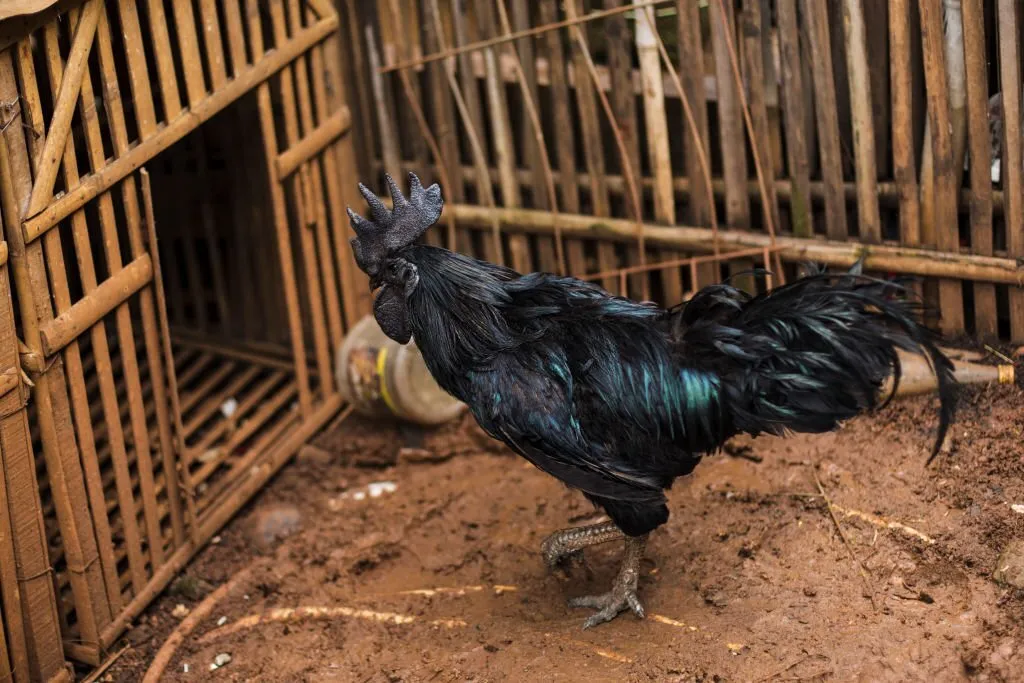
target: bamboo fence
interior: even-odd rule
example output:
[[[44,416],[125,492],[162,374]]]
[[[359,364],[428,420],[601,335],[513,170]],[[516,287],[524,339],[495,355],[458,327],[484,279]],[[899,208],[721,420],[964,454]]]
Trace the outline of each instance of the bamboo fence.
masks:
[[[0,682],[66,679],[65,658],[96,666],[114,642],[195,553],[342,404],[334,379],[331,354],[368,302],[365,279],[355,277],[343,207],[356,203],[352,125],[341,59],[341,23],[333,5],[322,0],[204,0],[168,3],[158,0],[63,0],[41,11],[0,23],[0,181],[4,240],[0,245],[0,602],[6,639],[0,652]]]
[[[445,183],[453,235],[433,235],[459,249],[524,270],[563,270],[600,281],[609,290],[673,304],[693,287],[750,271],[756,260],[747,251],[768,246],[775,278],[791,277],[802,260],[846,268],[863,256],[870,272],[916,276],[944,334],[1024,341],[1024,217],[1021,146],[1020,7],[1012,0],[664,0],[481,0],[367,0],[336,3],[348,29],[346,57],[361,174],[379,180],[383,172],[418,171]],[[739,277],[740,286],[763,288],[769,281]],[[996,147],[1002,148],[999,176],[991,172]],[[687,257],[711,252],[722,257],[692,262]]]

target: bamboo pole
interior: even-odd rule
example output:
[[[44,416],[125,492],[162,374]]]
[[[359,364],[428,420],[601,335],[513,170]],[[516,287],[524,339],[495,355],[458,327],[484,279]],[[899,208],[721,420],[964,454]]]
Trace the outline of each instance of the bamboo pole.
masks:
[[[726,32],[733,31],[732,13],[722,16],[723,6],[715,0],[711,0],[708,5],[711,28],[712,51],[714,55],[716,80],[718,85],[718,104],[719,134],[725,191],[726,224],[732,228],[750,224],[749,196],[745,190],[748,178],[744,133],[739,101],[739,94],[730,69],[730,60]]]
[[[796,0],[779,0],[777,6],[782,67],[782,96],[789,175],[793,189],[790,207],[792,234],[808,238],[813,232],[809,191],[810,172],[806,123],[804,103],[805,86],[803,79],[799,42],[800,34],[798,26]],[[826,9],[819,1],[819,11]]]
[[[716,236],[718,227],[712,176],[710,167],[711,145],[706,97],[703,81],[705,72],[704,50],[702,43],[699,5],[689,0],[679,0],[677,4],[679,53],[678,81],[677,86],[679,96],[684,103],[691,135],[684,137],[684,154],[689,186],[695,188],[704,185],[706,192],[693,191],[689,197],[689,221],[695,225],[711,225]],[[718,282],[719,278],[715,264],[699,264],[691,273],[691,288],[695,289],[700,285],[709,285]]]
[[[636,94],[632,86],[634,42],[631,38],[626,19],[623,15],[617,14],[606,19],[600,27],[607,56],[607,70],[609,79],[608,98],[610,109],[606,109],[607,118],[615,135],[622,139],[620,154],[625,160],[620,161],[621,173],[627,184],[627,189],[634,186],[639,187],[641,148],[637,111]],[[648,280],[644,274],[639,273],[630,278],[619,278],[620,292],[627,296],[631,290],[646,300]],[[642,100],[647,97],[646,91],[661,84],[648,83],[655,78],[661,79],[659,68],[655,77],[644,73],[643,57],[637,45],[640,62],[640,82],[639,95]],[[626,213],[637,221],[642,220],[642,207],[639,201],[628,201],[632,196],[627,195]],[[641,256],[638,245],[626,245],[626,262],[636,262]],[[589,70],[588,46],[581,44],[582,55],[587,59],[581,64]],[[643,14],[648,8],[641,8],[635,14],[638,31]],[[574,68],[574,75],[577,79],[589,77],[587,73]],[[630,0],[609,0],[608,6],[620,6]],[[605,89],[599,83],[599,76],[595,81],[594,92]],[[575,31],[569,31],[570,36],[576,37]],[[657,179],[653,190],[657,195]],[[582,8],[586,9],[588,5],[584,2]],[[589,27],[580,28],[581,33]]]
[[[891,74],[890,78],[891,94],[894,179],[899,193],[900,240],[909,247],[921,244],[921,199],[918,186],[914,145],[912,101],[911,47],[910,24],[910,0],[893,0],[889,8]]]
[[[957,184],[950,113],[949,86],[943,40],[941,0],[920,0],[919,4],[928,104],[928,114],[931,130],[934,183],[933,231],[936,247],[947,252],[956,252],[959,248],[959,233],[957,203]],[[939,282],[939,299],[941,310],[941,326],[944,333],[952,335],[962,332],[964,328],[963,302],[960,281],[947,279]]]
[[[867,53],[863,7],[863,0],[843,0],[843,22],[845,30],[847,63],[849,72],[849,83],[858,194],[859,237],[863,242],[876,243],[881,241],[881,222],[877,197],[877,173],[875,153],[875,139],[873,119],[871,108],[871,87]]]
[[[932,277],[948,277],[1024,286],[1024,270],[1015,259],[965,254],[952,254],[926,249],[887,244],[869,244],[779,236],[775,239],[781,258],[798,262],[814,261],[828,266],[848,267],[864,256],[866,270]],[[568,238],[585,238],[624,242],[635,237],[635,224],[629,220],[578,215],[562,214],[560,221]],[[653,244],[663,244],[689,251],[711,251],[711,230],[702,227],[643,224],[648,240]],[[501,209],[495,214],[506,230],[550,232],[552,228],[550,217],[542,211]],[[722,230],[719,234],[721,245],[740,248],[772,246],[769,236],[762,233],[737,230]],[[458,205],[449,207],[460,222],[470,226],[479,226],[494,219],[495,215],[482,206]]]
[[[1011,257],[1024,257],[1024,180],[1022,176],[1021,83],[1018,11],[1014,0],[999,0],[997,6],[999,63],[1002,91],[1003,128],[1001,175],[1006,201],[1005,220],[1008,252]],[[1016,341],[1024,340],[1024,290],[1017,288],[1009,291],[1011,338]]]
[[[655,218],[660,223],[672,224],[676,223],[675,199],[672,181],[673,177],[669,131],[665,108],[665,101],[661,68],[661,60],[655,35],[657,31],[652,9],[639,9],[635,25],[635,39],[644,86],[643,91],[644,114],[649,162],[654,176],[654,198]],[[668,306],[683,300],[682,272],[677,263],[661,269],[663,299]],[[658,255],[658,260],[671,262],[680,258],[677,252],[665,250]],[[640,166],[638,157],[634,166],[639,176]],[[635,144],[639,148],[639,139]]]
[[[0,620],[0,680],[5,676],[17,683],[29,683],[32,679],[47,680],[63,669],[60,627],[57,616],[57,601],[52,578],[47,571],[50,565],[30,430],[25,408],[29,388],[22,383],[9,269],[5,259],[0,271],[0,365],[11,369],[3,374],[5,390],[0,396],[0,502],[0,535],[6,542],[0,544],[0,595],[3,599],[4,614]],[[16,212],[1,212],[0,224]],[[6,143],[0,138],[0,156],[5,155]],[[0,128],[6,128],[6,113],[0,121]],[[0,170],[10,166],[0,159]],[[16,223],[8,229],[18,230]]]
[[[971,252],[991,256],[993,249],[992,184],[989,170],[992,164],[987,103],[989,93],[984,28],[984,8],[982,0],[962,0],[963,42],[965,57],[965,74],[971,186],[970,216],[971,230]],[[989,283],[973,282],[973,293],[976,335],[993,339],[999,333],[995,287]]]
[[[840,137],[832,55],[832,48],[828,24],[828,7],[818,0],[802,0],[801,7],[811,54],[815,55],[810,61],[812,70],[818,133],[820,165],[824,187],[826,234],[830,239],[845,239],[848,235],[846,201],[843,191],[843,176]],[[891,68],[909,73],[905,67],[909,60],[902,62],[893,59]],[[890,7],[890,18],[895,10]]]

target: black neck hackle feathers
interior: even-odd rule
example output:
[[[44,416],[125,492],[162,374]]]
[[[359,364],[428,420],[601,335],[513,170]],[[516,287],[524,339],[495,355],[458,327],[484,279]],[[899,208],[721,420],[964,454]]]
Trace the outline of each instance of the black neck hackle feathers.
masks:
[[[413,241],[440,216],[442,201],[438,185],[426,189],[410,174],[410,197],[406,200],[388,177],[395,208],[390,211],[361,184],[371,211],[370,221],[349,211],[357,237],[353,243],[360,266],[380,289],[373,308],[384,333],[404,343],[413,337],[438,385],[466,404],[484,431],[601,507],[625,536],[639,540],[669,519],[665,490],[736,434],[819,433],[834,430],[846,420],[884,405],[880,390],[889,377],[899,381],[899,349],[926,356],[938,376],[941,407],[935,455],[953,418],[956,395],[952,364],[936,346],[932,333],[915,321],[919,311],[900,284],[864,276],[859,264],[846,273],[815,272],[755,297],[725,283],[702,288],[686,303],[667,309],[614,296],[592,283],[545,273],[526,274]],[[635,604],[635,594],[619,586],[620,592],[601,598],[603,618]]]

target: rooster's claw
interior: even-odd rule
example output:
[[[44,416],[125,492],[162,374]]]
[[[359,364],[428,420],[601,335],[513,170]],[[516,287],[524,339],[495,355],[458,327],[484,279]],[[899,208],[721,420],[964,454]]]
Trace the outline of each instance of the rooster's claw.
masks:
[[[588,629],[599,624],[610,621],[620,613],[628,609],[641,619],[645,618],[645,611],[636,594],[636,588],[624,584],[617,581],[615,587],[610,591],[602,595],[583,596],[569,599],[569,607],[598,609],[597,612],[584,621],[583,628]]]

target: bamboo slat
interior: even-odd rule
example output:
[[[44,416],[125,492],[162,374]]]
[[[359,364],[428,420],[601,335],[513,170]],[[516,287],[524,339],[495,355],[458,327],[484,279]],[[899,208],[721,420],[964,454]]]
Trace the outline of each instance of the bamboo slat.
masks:
[[[993,248],[992,184],[989,170],[992,164],[987,102],[989,90],[986,57],[984,23],[984,6],[981,0],[962,0],[963,38],[965,65],[970,173],[972,200],[970,204],[971,252],[991,256]],[[973,282],[973,297],[976,335],[994,339],[998,333],[998,322],[995,287],[988,283]]]
[[[694,129],[682,139],[688,180],[691,187],[698,188],[712,180],[706,177],[699,153],[706,159],[711,159],[711,138],[709,129],[706,93],[703,82],[705,71],[705,52],[702,43],[699,5],[688,0],[680,0],[677,4],[679,47],[678,71],[683,92],[680,97],[688,102],[694,122]],[[689,221],[695,225],[713,225],[714,208],[714,197],[696,190],[689,196]],[[695,273],[691,273],[691,282],[694,288],[716,283],[720,278],[714,263],[699,264]]]
[[[792,183],[793,189],[790,205],[791,230],[795,236],[808,237],[813,233],[810,198],[808,187],[810,170],[804,99],[806,88],[803,77],[796,0],[779,0],[777,6],[782,68],[782,95],[789,177]]]
[[[850,267],[861,257],[865,258],[864,268],[871,271],[894,272],[930,277],[959,277],[964,279],[1024,286],[1024,270],[1015,259],[961,254],[952,254],[926,249],[887,244],[869,245],[852,242],[836,242],[825,240],[777,236],[775,241],[781,248],[778,253],[787,261],[802,262],[813,261],[827,266]],[[563,214],[558,218],[568,238],[586,238],[625,242],[635,238],[635,223],[626,219],[608,218],[595,222],[592,216]],[[643,224],[650,243],[669,245],[683,250],[712,251],[712,231],[706,228],[680,225],[668,227],[652,224]],[[554,224],[549,214],[542,211],[501,209],[497,211],[497,217],[505,230],[551,232]],[[719,239],[722,247],[753,248],[771,247],[771,237],[762,233],[734,230],[720,230]],[[460,222],[473,226],[489,223],[496,217],[491,210],[471,205],[449,206]]]
[[[843,176],[836,92],[827,6],[817,0],[802,0],[801,6],[811,53],[815,56],[810,61],[812,69],[821,172],[825,190],[824,202],[826,234],[830,239],[845,239],[848,235],[846,203],[842,190]],[[893,98],[895,106],[895,89]]]
[[[639,9],[635,24],[635,38],[643,82],[643,101],[648,157],[654,178],[654,205],[656,222],[673,225],[676,221],[675,200],[672,182],[673,176],[669,130],[665,107],[664,91],[662,87],[661,59],[655,37],[656,27],[652,9]],[[660,270],[665,305],[674,305],[683,299],[682,271],[678,266],[674,265]],[[681,258],[678,253],[666,250],[659,253],[656,259],[669,262]],[[640,163],[637,157],[633,166],[637,176],[635,183],[639,185]],[[633,143],[639,149],[639,140]],[[644,273],[638,273],[638,277],[644,277]]]
[[[999,67],[1002,90],[1003,134],[1002,144],[1001,177],[1006,197],[1005,223],[1007,248],[1011,257],[1024,257],[1024,180],[1022,176],[1021,123],[1021,82],[1018,11],[1014,0],[999,0],[997,5],[999,58]],[[1024,289],[1018,288],[1009,290],[1011,338],[1015,340],[1024,340]]]
[[[921,244],[921,209],[915,157],[912,103],[912,71],[905,66],[911,63],[910,0],[894,0],[889,9],[890,53],[892,73],[890,80],[891,89],[892,127],[894,179],[899,190],[900,204],[900,237],[902,244],[914,246]]]
[[[877,173],[875,151],[875,137],[871,101],[871,88],[864,20],[863,0],[843,0],[843,23],[846,41],[846,55],[849,78],[850,105],[853,122],[853,141],[858,198],[859,237],[862,242],[877,243],[881,241],[881,222],[877,196]]]
[[[726,6],[726,16],[721,15],[723,5],[713,0],[709,4],[709,21],[711,25],[711,40],[715,71],[718,84],[718,105],[719,135],[723,172],[726,190],[725,202],[726,224],[732,227],[748,226],[750,222],[750,201],[745,188],[748,176],[746,145],[739,94],[732,74],[726,32],[736,33],[732,14]]]

